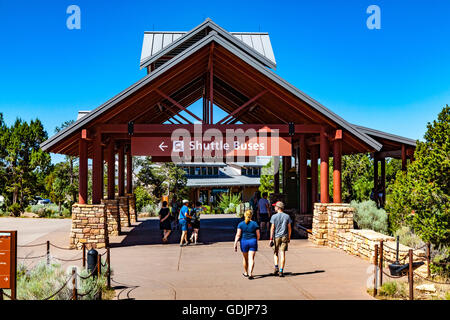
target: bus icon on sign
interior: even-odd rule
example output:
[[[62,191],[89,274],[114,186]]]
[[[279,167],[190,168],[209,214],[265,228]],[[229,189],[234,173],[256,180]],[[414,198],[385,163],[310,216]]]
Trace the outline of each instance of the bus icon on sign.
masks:
[[[179,141],[173,141],[173,152],[184,152],[184,143],[185,142],[177,140]]]

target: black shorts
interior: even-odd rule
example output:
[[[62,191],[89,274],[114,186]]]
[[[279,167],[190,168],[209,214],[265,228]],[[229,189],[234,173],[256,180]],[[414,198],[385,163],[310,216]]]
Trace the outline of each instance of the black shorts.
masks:
[[[192,228],[195,229],[200,229],[200,221],[193,221],[192,223],[191,221]]]
[[[263,222],[266,223],[270,221],[269,218],[269,217],[268,213],[260,213],[259,218],[260,216],[259,222]]]

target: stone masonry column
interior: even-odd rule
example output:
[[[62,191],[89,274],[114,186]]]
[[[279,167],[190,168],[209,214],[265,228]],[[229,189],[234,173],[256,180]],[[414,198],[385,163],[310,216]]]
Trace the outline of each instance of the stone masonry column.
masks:
[[[327,209],[328,203],[315,203],[314,206],[313,216],[312,229],[312,237],[308,237],[309,240],[318,245],[323,245],[323,246],[327,245],[328,239],[328,214]]]
[[[102,202],[105,206],[107,221],[107,225],[108,235],[115,236],[120,235],[121,231],[121,227],[119,211],[119,205],[118,200],[114,199],[111,200],[103,199]]]
[[[135,194],[127,194],[128,198],[129,212],[130,218],[130,222],[133,223],[137,222],[137,218],[136,203],[136,199]]]
[[[343,235],[353,229],[353,219],[354,209],[349,204],[341,203],[331,203],[327,206],[328,220],[328,246],[330,247],[343,249],[344,243],[342,236]]]
[[[73,204],[72,209],[72,225],[70,239],[70,248],[81,249],[84,242],[88,248],[105,248],[108,244],[108,236],[106,222],[106,212],[104,204],[91,205],[87,204]]]
[[[128,196],[119,196],[121,197],[117,197],[119,206],[119,212],[121,228],[124,227],[130,227],[131,225],[130,217],[129,213]]]

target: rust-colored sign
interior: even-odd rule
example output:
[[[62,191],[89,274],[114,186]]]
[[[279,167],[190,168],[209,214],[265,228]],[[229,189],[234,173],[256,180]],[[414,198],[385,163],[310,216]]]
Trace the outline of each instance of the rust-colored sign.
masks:
[[[16,281],[17,259],[17,254],[16,256],[17,248],[17,231],[0,231],[0,289],[11,289],[11,295],[15,300],[16,292]]]
[[[198,156],[207,158],[209,156],[221,156],[225,157],[236,156],[292,156],[291,137],[260,137],[256,136],[239,139],[209,139],[162,137],[132,137],[131,142],[131,151],[134,156]]]

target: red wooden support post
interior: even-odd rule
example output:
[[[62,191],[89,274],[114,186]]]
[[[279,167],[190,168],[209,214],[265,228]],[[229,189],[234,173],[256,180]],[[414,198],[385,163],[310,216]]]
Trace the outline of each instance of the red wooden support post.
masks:
[[[312,205],[313,207],[315,202],[316,203],[318,199],[318,146],[312,146],[311,149],[311,189]]]
[[[378,175],[378,161],[379,161],[377,153],[375,153],[373,161],[374,161],[374,184],[373,189],[374,187],[374,192],[376,192],[378,185],[378,180],[379,182]],[[375,196],[377,196],[376,193]]]
[[[375,298],[377,294],[378,284],[378,271],[377,273],[378,265],[378,244],[375,244],[374,262],[374,286],[373,295]]]
[[[427,277],[430,277],[431,273],[430,269],[431,257],[431,244],[429,241],[427,244]]]
[[[401,156],[402,166],[402,170],[405,171],[407,166],[407,159],[406,152],[406,148],[404,144],[402,144],[401,149]]]
[[[210,84],[209,82],[210,91],[209,89],[210,98],[209,100],[210,104],[209,123],[213,124],[213,106],[214,96],[213,83],[214,71],[213,66],[214,62],[213,61],[214,47],[214,43],[211,43],[210,56],[210,74],[209,78]]]
[[[124,196],[125,192],[125,161],[124,146],[123,144],[119,146],[118,157],[118,192],[119,196]]]
[[[130,194],[133,192],[132,181],[132,160],[131,149],[131,145],[128,145],[127,151],[126,153],[127,161],[126,159],[127,173],[127,193]]]
[[[333,202],[336,203],[340,203],[342,202],[341,195],[341,163],[342,155],[341,157],[342,149],[342,139],[335,139],[333,145]]]
[[[386,183],[386,169],[385,171],[386,166],[386,162],[384,157],[380,160],[381,166],[381,183],[383,196],[382,199],[382,205],[384,206],[386,195],[386,189],[385,191]]]
[[[409,249],[409,269],[408,273],[409,287],[409,298],[410,300],[414,300],[414,289],[413,276],[414,278],[413,269],[413,250],[411,249]]]
[[[379,254],[379,285],[382,286],[383,284],[383,267],[384,253],[383,255],[384,247],[384,241],[382,240],[380,241]]]
[[[321,203],[329,203],[329,165],[328,167],[329,159],[329,143],[324,129],[322,129],[320,135],[320,159],[321,157],[320,170],[321,170],[320,197]]]
[[[77,284],[76,269],[74,266],[72,269],[72,287],[73,285],[72,292],[72,298],[73,300],[77,300]]]
[[[115,198],[115,155],[114,144],[115,144],[113,139],[112,138],[108,145],[108,154],[107,181],[107,196],[109,200],[111,200]]]
[[[307,161],[305,136],[301,134],[299,142],[299,160],[300,182],[300,213],[305,214],[307,210]]]
[[[100,204],[103,194],[102,185],[103,187],[103,156],[102,147],[101,134],[100,130],[97,130],[95,138],[93,144],[93,149],[92,172],[92,204]]]
[[[78,200],[79,204],[88,204],[88,180],[87,182],[88,176],[88,152],[87,141],[81,138],[79,141],[79,193]]]
[[[101,276],[101,266],[102,268],[101,261],[101,256],[102,255],[98,254],[97,259],[97,272],[98,280]]]

